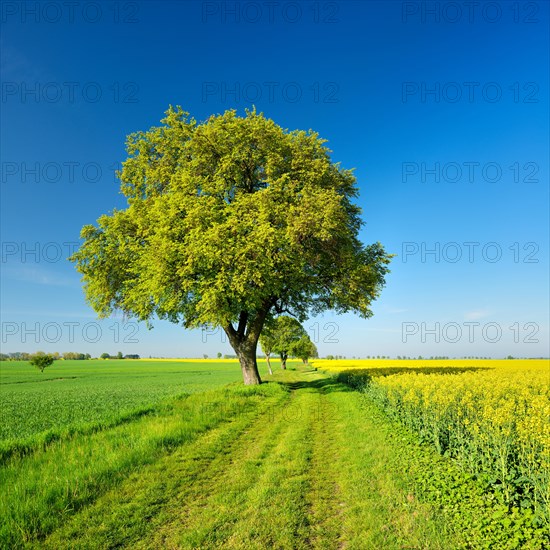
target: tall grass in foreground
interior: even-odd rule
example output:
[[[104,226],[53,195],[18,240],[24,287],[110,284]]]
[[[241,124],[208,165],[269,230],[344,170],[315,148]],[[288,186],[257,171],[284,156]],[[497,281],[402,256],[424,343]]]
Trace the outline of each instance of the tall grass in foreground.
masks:
[[[194,441],[203,433],[231,419],[252,417],[284,396],[284,390],[274,383],[255,387],[232,386],[219,390],[209,391],[166,402],[153,413],[130,422],[91,434],[76,434],[72,437],[53,442],[44,449],[37,449],[32,455],[9,458],[0,470],[0,510],[0,548],[16,548],[39,541],[59,526],[78,510],[92,503],[101,495],[124,479],[130,472],[152,463],[178,446]]]

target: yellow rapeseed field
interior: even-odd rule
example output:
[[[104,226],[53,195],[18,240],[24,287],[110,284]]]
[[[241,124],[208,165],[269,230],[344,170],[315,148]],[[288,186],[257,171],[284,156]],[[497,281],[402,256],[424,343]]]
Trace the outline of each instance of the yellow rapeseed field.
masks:
[[[315,360],[314,367],[331,372],[341,373],[361,382],[365,392],[384,407],[387,412],[418,433],[424,441],[429,441],[441,452],[457,459],[471,471],[483,477],[502,493],[506,501],[512,505],[533,504],[547,516],[550,509],[550,360],[366,360]]]

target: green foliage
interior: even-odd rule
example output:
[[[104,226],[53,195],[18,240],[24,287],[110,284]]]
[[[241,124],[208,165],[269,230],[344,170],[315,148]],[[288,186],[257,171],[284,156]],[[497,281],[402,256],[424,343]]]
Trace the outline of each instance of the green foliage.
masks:
[[[106,353],[102,353],[100,357],[102,359],[110,359],[110,354],[105,352]]]
[[[309,337],[301,324],[297,319],[283,315],[269,322],[264,328],[260,337],[260,343],[265,353],[276,353],[280,355],[283,368],[285,368],[285,364],[288,356],[300,356],[297,351],[304,352],[305,349],[303,341],[301,349],[297,347],[302,340],[309,340]]]
[[[259,342],[262,350],[266,356],[270,356],[274,351],[275,341],[275,337],[273,332],[274,326],[274,320],[265,325],[260,335]]]
[[[42,352],[38,352],[33,356],[32,356],[30,360],[30,364],[36,367],[43,373],[44,369],[50,366],[54,363],[54,357],[50,355],[46,354]]]
[[[76,352],[64,352],[63,355],[63,359],[66,360],[87,360],[91,359],[91,355],[89,354],[80,353]]]
[[[360,208],[351,202],[358,196],[353,173],[332,162],[324,141],[315,132],[287,131],[253,110],[240,118],[233,109],[199,124],[180,108],[169,108],[161,126],[130,135],[127,142],[128,157],[119,175],[129,207],[100,217],[97,226],[87,225],[82,230],[83,246],[71,257],[83,277],[87,300],[102,318],[120,308],[127,316],[149,321],[154,316],[191,327],[222,326],[241,361],[244,353],[255,362],[256,344],[265,319],[288,310],[300,320],[329,308],[337,312],[354,311],[364,318],[373,315],[370,306],[384,285],[390,257],[379,243],[366,246],[359,241]]]
[[[5,354],[1,354],[2,356],[2,360],[5,361],[29,361],[33,355],[26,352],[10,352],[12,353]]]
[[[304,335],[292,346],[291,355],[300,359],[306,364],[310,358],[318,357],[317,349],[315,345],[307,334]]]

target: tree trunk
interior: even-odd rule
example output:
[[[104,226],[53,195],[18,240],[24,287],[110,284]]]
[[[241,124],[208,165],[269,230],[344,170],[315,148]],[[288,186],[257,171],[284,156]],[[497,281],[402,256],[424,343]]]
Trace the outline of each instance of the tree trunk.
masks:
[[[256,351],[254,347],[250,348],[249,346],[243,346],[238,350],[236,350],[240,363],[243,376],[244,385],[254,385],[261,384],[261,380],[258,369],[256,359]]]
[[[270,362],[270,354],[268,353],[266,353],[266,360],[269,374],[272,375],[274,375],[273,374]]]
[[[273,304],[271,299],[265,301],[264,306],[252,315],[245,311],[240,311],[237,330],[232,323],[228,323],[224,328],[229,340],[239,359],[243,376],[243,381],[245,385],[257,385],[262,383],[259,373],[256,358],[256,352],[258,340],[267,315]]]

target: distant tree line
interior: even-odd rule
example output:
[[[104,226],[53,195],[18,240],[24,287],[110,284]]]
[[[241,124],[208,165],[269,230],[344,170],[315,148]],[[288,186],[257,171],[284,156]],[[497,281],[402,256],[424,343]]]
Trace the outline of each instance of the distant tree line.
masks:
[[[89,354],[80,353],[76,352],[65,352],[67,353],[63,353],[62,358],[66,360],[87,360],[91,359],[91,355]]]
[[[125,359],[140,359],[140,356],[137,354],[131,354],[123,355],[120,351],[115,355],[111,356],[109,353],[105,353],[101,354],[100,358],[103,359],[120,359],[118,360]]]
[[[47,355],[43,352],[39,351],[33,354],[24,352],[0,353],[0,361],[31,361],[33,357]],[[61,354],[58,352],[54,352],[47,354],[55,360],[89,360],[93,358],[89,353],[69,352],[65,352]],[[136,354],[130,354],[124,355],[120,352],[114,356],[110,356],[107,352],[101,355],[101,359],[140,359],[140,356]]]
[[[35,353],[20,352],[6,353],[8,354],[0,353],[0,361],[30,361],[35,356],[47,355],[43,351],[38,351]],[[92,359],[91,355],[77,352],[65,352],[61,354],[58,351],[47,354],[57,360],[63,359],[68,360],[87,360]]]

